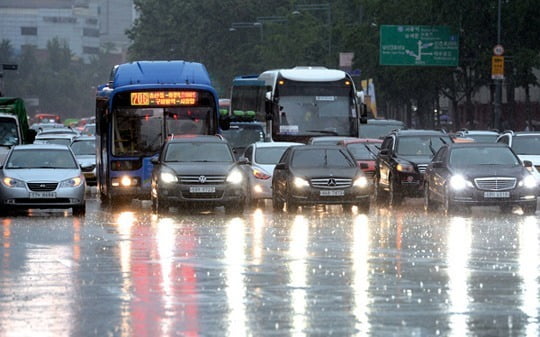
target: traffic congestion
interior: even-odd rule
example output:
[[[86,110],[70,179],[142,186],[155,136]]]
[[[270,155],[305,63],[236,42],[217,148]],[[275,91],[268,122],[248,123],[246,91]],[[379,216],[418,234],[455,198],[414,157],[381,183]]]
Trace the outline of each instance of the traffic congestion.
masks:
[[[159,1],[147,0],[0,0],[0,337],[269,337],[540,337],[540,84],[540,7],[535,1],[413,0],[400,1],[300,0]]]

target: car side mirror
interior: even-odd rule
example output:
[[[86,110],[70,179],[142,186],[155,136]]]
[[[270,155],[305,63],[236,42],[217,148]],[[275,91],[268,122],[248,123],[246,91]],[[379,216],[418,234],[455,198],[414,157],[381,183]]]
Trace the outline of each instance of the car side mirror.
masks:
[[[275,169],[280,169],[282,170],[287,168],[285,167],[287,167],[285,163],[278,163],[275,167]]]
[[[524,167],[529,168],[533,167],[533,163],[532,162],[528,160],[524,160],[523,163]]]
[[[389,155],[389,150],[387,149],[381,149],[379,152],[379,154],[385,156]]]
[[[246,165],[250,164],[249,160],[247,158],[243,157],[242,157],[236,162],[240,165]]]
[[[432,162],[432,167],[435,168],[442,168],[442,166],[443,166],[441,161],[434,161],[436,162]]]

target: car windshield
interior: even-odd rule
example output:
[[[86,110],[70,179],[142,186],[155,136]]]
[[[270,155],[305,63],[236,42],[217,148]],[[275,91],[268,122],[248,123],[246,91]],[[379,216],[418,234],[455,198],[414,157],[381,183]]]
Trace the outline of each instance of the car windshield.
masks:
[[[521,155],[540,155],[540,135],[531,135],[529,136],[517,136],[513,137],[512,144],[512,148],[516,154]]]
[[[71,147],[75,155],[94,155],[96,154],[95,145],[95,141],[93,140],[86,140],[82,141],[76,141],[71,144]]]
[[[357,163],[353,163],[340,149],[307,149],[305,150],[299,150],[295,152],[292,161],[291,166],[295,168],[341,168],[354,167]]]
[[[470,147],[468,148],[458,148],[454,149],[450,152],[449,165],[455,168],[462,168],[481,165],[500,165],[515,166],[520,165],[519,159],[515,156],[509,148],[501,147]]]
[[[223,143],[212,143],[191,142],[187,143],[170,143],[167,149],[164,161],[167,162],[233,162],[234,158],[227,144]]]
[[[223,130],[222,133],[223,136],[229,143],[233,148],[244,148],[255,142],[264,141],[264,131],[261,125],[249,125],[247,126],[231,126],[231,128],[227,130]]]
[[[287,148],[288,147],[265,147],[263,148],[258,148],[255,152],[255,162],[260,164],[269,165],[274,165],[278,163],[280,158]]]
[[[40,148],[42,149],[34,149],[14,150],[5,165],[7,169],[45,168],[68,169],[77,169],[78,165],[71,153],[66,150],[58,150],[46,149]]]
[[[437,152],[439,148],[445,144],[451,143],[450,137],[446,136],[405,136],[399,138],[397,145],[397,153],[401,155],[414,156],[433,156]]]
[[[347,147],[353,155],[353,157],[357,160],[371,160],[375,159],[375,155],[378,151],[378,149],[375,144],[371,143],[372,144],[366,143],[351,143],[353,144],[348,144]]]
[[[362,124],[360,127],[360,133],[361,137],[366,138],[380,138],[385,136],[393,130],[400,129],[404,128],[404,124],[400,123],[371,124]]]

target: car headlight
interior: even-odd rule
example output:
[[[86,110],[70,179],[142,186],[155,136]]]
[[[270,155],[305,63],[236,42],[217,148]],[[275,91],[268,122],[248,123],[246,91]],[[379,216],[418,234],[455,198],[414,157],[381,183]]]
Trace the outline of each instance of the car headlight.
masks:
[[[242,183],[243,179],[243,175],[241,171],[238,169],[236,168],[232,170],[227,177],[227,182],[234,184],[238,184]]]
[[[299,177],[295,177],[293,181],[293,183],[295,187],[300,189],[301,188],[307,187],[309,186],[309,182],[308,181],[304,179]]]
[[[354,181],[353,186],[361,188],[364,188],[368,186],[369,184],[369,183],[368,179],[364,176],[360,176]]]
[[[171,172],[167,171],[163,172],[161,172],[160,176],[160,180],[165,183],[176,183],[178,180],[177,176]]]
[[[400,163],[396,166],[396,170],[400,172],[405,172],[410,173],[415,172],[415,169],[413,165],[409,163]]]
[[[77,187],[84,183],[84,177],[82,176],[78,176],[68,179],[64,180],[60,183],[60,187]]]
[[[466,180],[463,176],[459,175],[455,175],[450,178],[449,184],[450,182],[450,187],[454,190],[462,190],[468,187],[472,187],[472,185],[470,181]]]
[[[537,182],[535,177],[531,175],[526,175],[521,182],[522,183],[520,184],[526,188],[532,189],[537,187]]]
[[[24,182],[20,180],[14,178],[8,177],[4,177],[2,180],[2,182],[4,186],[9,188],[20,187],[24,187]]]

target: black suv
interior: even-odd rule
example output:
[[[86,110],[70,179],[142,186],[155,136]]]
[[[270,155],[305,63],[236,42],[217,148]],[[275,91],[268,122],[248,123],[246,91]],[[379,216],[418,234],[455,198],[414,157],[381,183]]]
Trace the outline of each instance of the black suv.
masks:
[[[227,213],[240,213],[244,210],[247,180],[243,171],[239,166],[243,162],[236,162],[231,146],[224,140],[216,136],[190,136],[170,139],[163,146],[159,156],[151,159],[154,166],[152,174],[151,191],[152,208],[154,212],[167,212],[169,206],[175,206],[180,209],[201,206],[205,207],[224,206]]]
[[[424,173],[433,156],[442,145],[452,143],[451,137],[447,134],[441,131],[429,130],[419,130],[412,129],[408,130],[397,130],[387,135],[384,139],[376,159],[376,172],[374,182],[374,198],[377,203],[388,197],[389,206],[399,205],[402,201],[404,197],[419,197],[423,196],[423,183]]]

